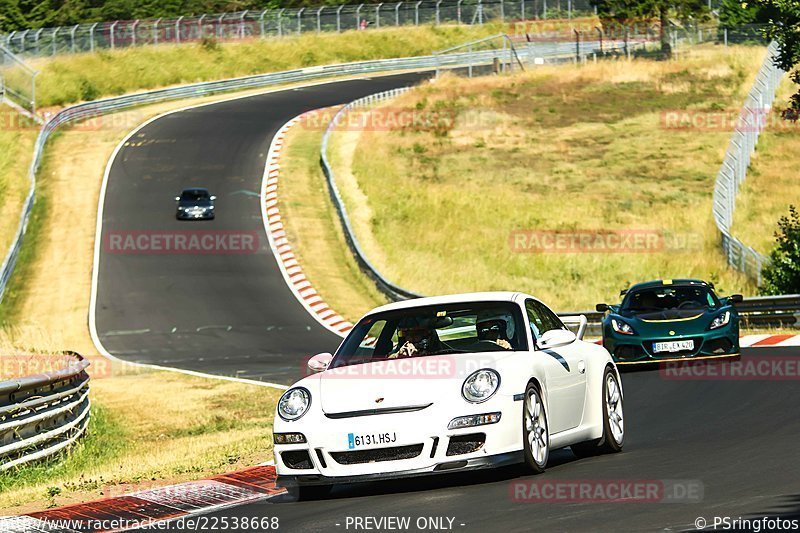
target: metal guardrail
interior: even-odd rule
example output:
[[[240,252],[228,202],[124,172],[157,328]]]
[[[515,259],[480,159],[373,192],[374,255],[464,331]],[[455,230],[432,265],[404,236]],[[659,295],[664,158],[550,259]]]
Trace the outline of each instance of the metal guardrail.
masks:
[[[493,21],[512,21],[564,19],[597,14],[590,0],[408,0],[404,1],[369,4],[325,5],[295,9],[268,9],[154,19],[124,20],[59,27],[19,30],[0,36],[0,42],[17,54],[42,56],[171,43],[178,44],[209,39],[224,41],[295,35],[306,33],[335,32],[376,28],[447,24],[479,25]]]
[[[761,132],[765,129],[768,116],[778,88],[785,74],[775,63],[778,52],[778,44],[773,41],[768,47],[768,52],[741,112],[737,126],[731,140],[716,180],[713,198],[713,216],[721,235],[721,245],[729,265],[746,274],[760,285],[762,267],[770,261],[751,247],[746,245],[731,234],[737,195],[741,184],[746,178],[751,156],[755,149]]]
[[[29,462],[48,457],[68,447],[85,433],[90,417],[89,376],[86,370],[90,363],[77,354],[66,354],[68,362],[64,368],[46,373],[0,382],[0,472]]]

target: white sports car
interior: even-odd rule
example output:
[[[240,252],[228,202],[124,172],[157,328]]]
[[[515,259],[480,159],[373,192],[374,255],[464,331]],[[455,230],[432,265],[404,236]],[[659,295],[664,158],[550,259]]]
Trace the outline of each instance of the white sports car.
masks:
[[[582,341],[587,319],[577,317],[577,336],[549,308],[535,298],[521,293],[494,292],[423,298],[380,306],[360,320],[334,354],[318,354],[307,363],[312,372],[285,392],[278,403],[274,427],[275,459],[279,482],[298,498],[323,496],[334,484],[439,473],[523,463],[535,474],[545,469],[550,450],[570,446],[577,456],[621,451],[624,439],[623,402],[620,376],[610,355],[602,346]]]

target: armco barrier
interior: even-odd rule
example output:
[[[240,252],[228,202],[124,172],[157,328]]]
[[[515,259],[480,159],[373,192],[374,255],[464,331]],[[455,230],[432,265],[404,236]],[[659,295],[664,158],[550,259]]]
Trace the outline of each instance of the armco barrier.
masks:
[[[77,354],[65,354],[63,368],[41,374],[0,382],[0,472],[28,462],[48,457],[71,445],[85,432],[90,417],[89,376],[86,370],[90,363]]]

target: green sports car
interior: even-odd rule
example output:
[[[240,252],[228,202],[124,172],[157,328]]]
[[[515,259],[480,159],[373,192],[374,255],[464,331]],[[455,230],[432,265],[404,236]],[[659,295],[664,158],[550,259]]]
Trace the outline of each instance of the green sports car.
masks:
[[[733,304],[743,300],[740,294],[720,299],[715,293],[713,285],[700,280],[682,279],[678,280],[661,280],[637,284],[622,292],[623,300],[619,305],[597,304],[597,311],[606,312],[602,321],[603,331],[603,344],[618,364],[631,364],[713,358],[730,358],[739,356],[739,316]]]

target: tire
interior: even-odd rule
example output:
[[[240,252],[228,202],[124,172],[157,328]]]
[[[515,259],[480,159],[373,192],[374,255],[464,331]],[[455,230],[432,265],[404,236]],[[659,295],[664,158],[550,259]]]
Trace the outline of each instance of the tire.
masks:
[[[308,501],[320,499],[327,497],[330,493],[332,489],[332,485],[292,485],[287,487],[287,492],[291,498],[297,501]]]
[[[606,367],[603,377],[602,398],[603,430],[603,436],[599,439],[575,444],[571,446],[573,453],[579,458],[611,453],[617,453],[622,450],[624,443],[624,424],[623,401],[617,375],[610,367]]]
[[[526,389],[522,414],[523,447],[525,463],[529,471],[535,474],[544,473],[549,457],[549,434],[547,417],[544,403],[538,388],[533,383],[529,383]]]

